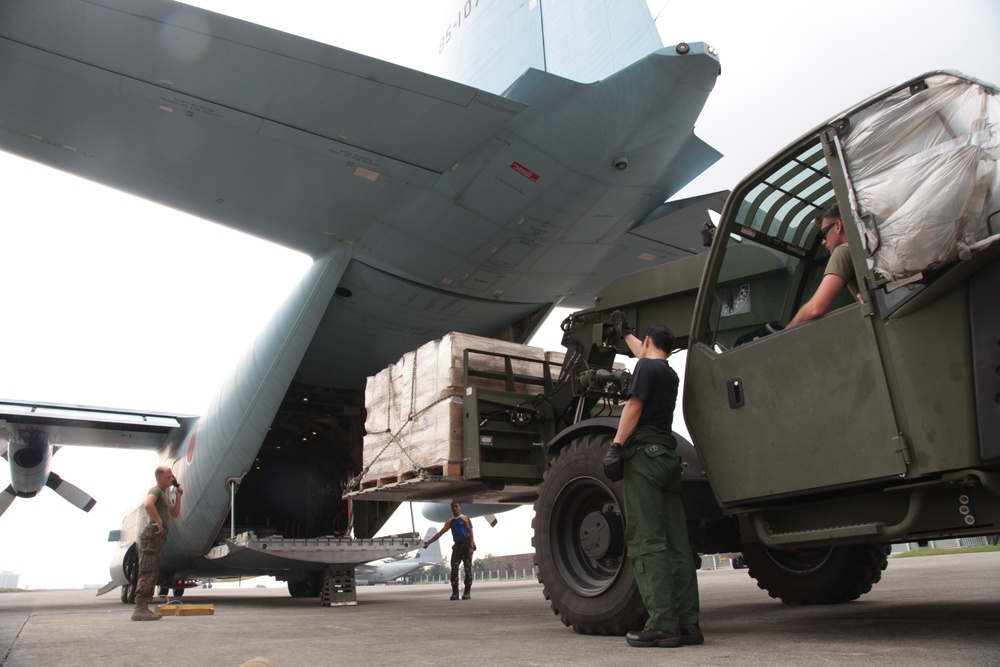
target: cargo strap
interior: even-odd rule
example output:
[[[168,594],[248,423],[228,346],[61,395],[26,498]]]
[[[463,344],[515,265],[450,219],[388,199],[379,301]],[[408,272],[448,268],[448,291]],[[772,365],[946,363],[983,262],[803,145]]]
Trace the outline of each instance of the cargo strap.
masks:
[[[406,425],[414,421],[417,416],[416,405],[417,354],[414,350],[411,373],[411,385],[410,408],[407,420],[393,433],[391,424],[392,408],[394,404],[391,377],[388,383],[389,396],[386,412],[386,433],[391,433],[391,437],[384,447],[378,452],[356,477],[352,478],[348,484],[348,490],[355,490],[359,488],[361,482],[365,477],[373,464],[379,461],[384,452],[392,445],[396,444],[403,455],[412,463],[414,471],[418,474],[423,474],[424,467],[415,461],[401,444],[399,437]]]

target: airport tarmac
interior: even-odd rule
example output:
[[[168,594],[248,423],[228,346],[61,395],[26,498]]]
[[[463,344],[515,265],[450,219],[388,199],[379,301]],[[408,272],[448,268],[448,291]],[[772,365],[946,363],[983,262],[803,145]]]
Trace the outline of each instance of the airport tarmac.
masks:
[[[213,616],[168,617],[156,622],[130,623],[130,609],[113,594],[96,599],[93,591],[44,591],[0,594],[0,667],[103,666],[141,665],[235,667],[256,656],[267,656],[280,667],[416,665],[534,666],[557,665],[616,667],[655,664],[714,665],[841,665],[848,664],[907,665],[1000,665],[1000,552],[893,559],[871,594],[844,605],[792,607],[770,599],[742,569],[699,572],[705,645],[672,649],[627,647],[623,638],[576,635],[553,615],[536,582],[476,582],[471,601],[449,601],[450,589],[445,585],[361,587],[356,607],[324,608],[314,599],[291,599],[283,588],[191,589],[183,601],[215,604]]]

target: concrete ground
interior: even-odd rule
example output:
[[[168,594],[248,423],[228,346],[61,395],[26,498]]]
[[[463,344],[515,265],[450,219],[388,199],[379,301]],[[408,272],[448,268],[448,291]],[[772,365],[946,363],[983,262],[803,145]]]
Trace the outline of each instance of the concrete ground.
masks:
[[[891,559],[889,567],[871,593],[849,604],[811,607],[785,606],[761,592],[743,569],[699,572],[705,645],[673,649],[631,648],[620,637],[578,636],[558,622],[536,582],[490,582],[474,585],[472,601],[448,601],[448,586],[380,586],[359,588],[357,607],[322,608],[316,600],[291,599],[282,589],[189,590],[184,602],[215,604],[213,616],[168,617],[156,622],[130,623],[130,610],[113,594],[97,599],[92,591],[46,591],[0,594],[0,667],[107,666],[149,665],[235,667],[256,656],[266,656],[280,667],[419,665],[529,666],[558,665],[613,667],[656,664],[768,666],[779,665],[1000,665],[1000,552]]]

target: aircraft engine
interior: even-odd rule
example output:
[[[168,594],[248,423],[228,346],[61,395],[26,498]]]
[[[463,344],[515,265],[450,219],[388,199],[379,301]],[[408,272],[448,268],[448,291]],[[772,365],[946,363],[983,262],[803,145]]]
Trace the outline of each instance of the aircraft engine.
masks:
[[[15,431],[8,446],[7,456],[10,465],[11,477],[11,485],[18,497],[33,497],[44,487],[49,471],[52,449],[48,442],[47,434],[40,431]]]
[[[516,509],[518,505],[462,503],[462,513],[471,518],[483,516],[492,527],[497,524],[496,514]],[[431,521],[442,522],[453,517],[449,503],[425,503],[421,510],[422,515]]]
[[[50,471],[51,458],[58,449],[49,444],[49,433],[43,430],[26,429],[10,432],[9,441],[4,443],[3,457],[9,460],[11,483],[0,495],[0,516],[8,508],[16,497],[30,498],[35,496],[46,485],[74,505],[85,511],[89,511],[97,502],[91,496],[74,485],[65,481],[58,475]]]

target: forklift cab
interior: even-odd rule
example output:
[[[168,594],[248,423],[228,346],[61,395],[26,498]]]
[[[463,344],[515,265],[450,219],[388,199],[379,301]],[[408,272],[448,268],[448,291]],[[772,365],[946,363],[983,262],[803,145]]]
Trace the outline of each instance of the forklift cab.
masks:
[[[974,464],[971,448],[943,448],[932,433],[960,431],[970,444],[976,441],[971,378],[954,374],[954,368],[969,368],[970,317],[965,285],[976,258],[961,270],[963,247],[992,238],[986,214],[1000,197],[996,175],[986,179],[976,172],[991,144],[976,145],[984,115],[981,84],[946,74],[932,74],[880,95],[802,137],[738,185],[727,200],[704,273],[692,323],[684,399],[684,414],[721,505],[732,506],[785,497],[834,493],[845,488],[885,483],[926,472]],[[861,299],[857,300],[845,288],[823,317],[782,330],[820,285],[829,256],[815,221],[821,210],[838,203]],[[993,249],[979,252],[982,263],[995,253]]]

